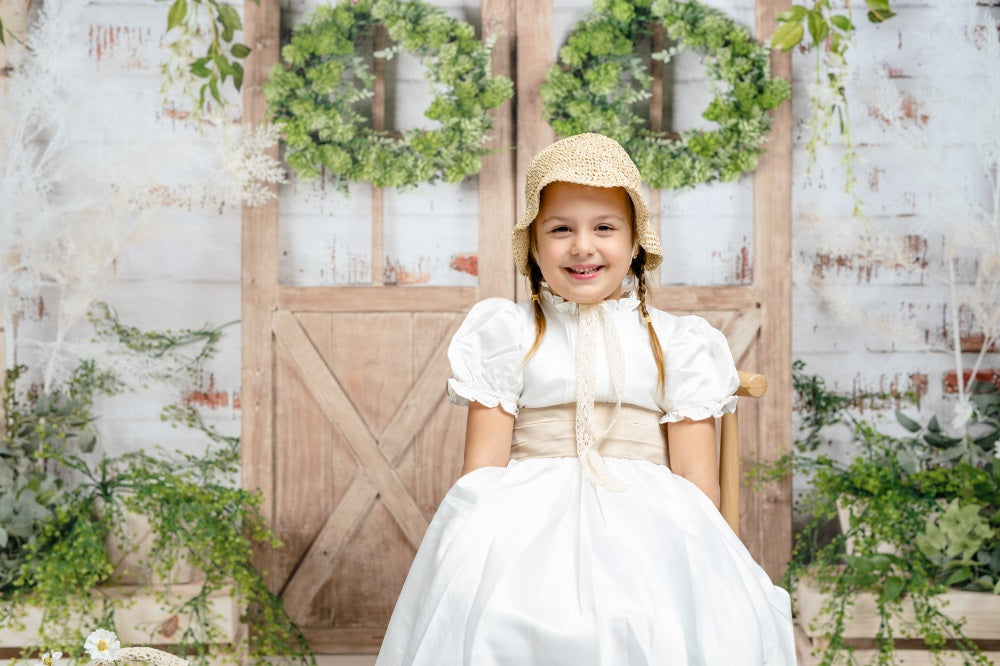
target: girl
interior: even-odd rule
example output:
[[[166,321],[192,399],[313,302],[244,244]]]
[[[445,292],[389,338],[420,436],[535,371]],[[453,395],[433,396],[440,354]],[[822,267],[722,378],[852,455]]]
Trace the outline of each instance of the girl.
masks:
[[[515,262],[532,286],[530,303],[491,299],[475,304],[448,349],[453,373],[447,389],[452,401],[469,406],[463,474],[445,497],[420,546],[392,616],[377,664],[498,666],[793,665],[795,661],[788,594],[772,584],[718,512],[714,418],[735,408],[738,377],[724,336],[698,316],[678,317],[646,306],[645,272],[661,264],[661,247],[642,196],[639,171],[618,143],[602,135],[582,134],[556,142],[534,157],[526,178],[526,210],[513,231]]]

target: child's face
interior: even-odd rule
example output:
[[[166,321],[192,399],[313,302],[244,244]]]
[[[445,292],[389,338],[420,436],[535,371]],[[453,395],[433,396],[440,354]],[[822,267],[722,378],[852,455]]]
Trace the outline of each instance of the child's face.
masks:
[[[539,212],[532,226],[534,241],[533,253],[544,279],[555,294],[575,303],[596,303],[602,300],[620,297],[622,282],[629,269],[633,251],[632,210],[627,192],[622,188],[601,188],[557,181],[546,186],[543,191]]]

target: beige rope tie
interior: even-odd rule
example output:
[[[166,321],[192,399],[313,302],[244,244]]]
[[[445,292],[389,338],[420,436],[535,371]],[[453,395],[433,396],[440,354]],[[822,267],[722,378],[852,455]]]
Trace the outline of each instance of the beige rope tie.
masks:
[[[579,316],[576,355],[576,432],[577,454],[581,464],[584,476],[592,485],[605,487],[619,493],[627,488],[627,484],[611,474],[599,450],[600,443],[614,427],[620,409],[624,380],[624,354],[611,317],[600,304],[579,305]],[[609,367],[616,398],[615,412],[606,430],[599,436],[595,434],[594,417],[594,401],[596,389],[596,370],[594,354],[599,324],[603,329]]]

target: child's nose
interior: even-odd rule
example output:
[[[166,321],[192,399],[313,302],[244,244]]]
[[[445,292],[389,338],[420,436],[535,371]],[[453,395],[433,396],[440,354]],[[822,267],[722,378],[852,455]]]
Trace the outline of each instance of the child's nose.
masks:
[[[582,233],[575,236],[572,250],[574,254],[581,255],[586,255],[593,254],[594,250],[592,239],[589,234]]]

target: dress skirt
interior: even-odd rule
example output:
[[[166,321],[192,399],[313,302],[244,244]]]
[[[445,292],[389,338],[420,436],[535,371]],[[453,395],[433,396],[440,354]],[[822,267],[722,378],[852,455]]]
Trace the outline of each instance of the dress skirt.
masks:
[[[444,498],[418,550],[391,619],[376,665],[481,666],[703,666],[766,665],[792,666],[796,663],[788,593],[771,582],[707,497],[696,486],[663,466],[642,460],[606,458],[609,472],[629,486],[621,493],[585,482],[576,457],[512,460],[507,467],[480,468],[458,479]]]

